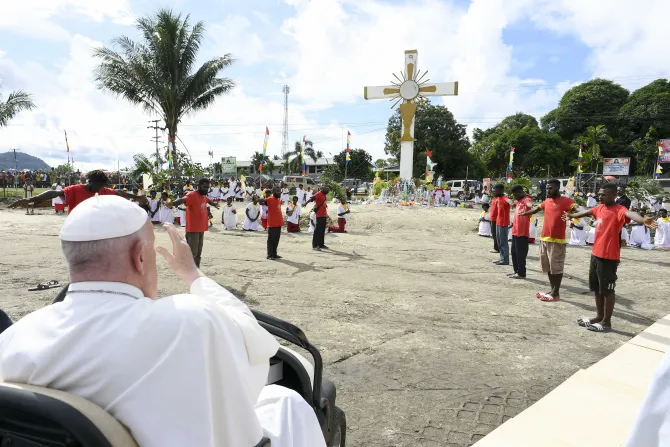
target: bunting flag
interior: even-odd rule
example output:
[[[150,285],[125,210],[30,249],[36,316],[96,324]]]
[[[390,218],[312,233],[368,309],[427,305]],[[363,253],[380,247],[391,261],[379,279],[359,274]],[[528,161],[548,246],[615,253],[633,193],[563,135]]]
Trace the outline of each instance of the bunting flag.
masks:
[[[258,169],[260,173],[262,171],[265,160],[267,149],[268,142],[269,138],[269,130],[267,126],[266,125],[266,129],[264,137],[263,150],[262,159]]]
[[[305,156],[305,152],[306,136],[303,136],[302,144],[301,149],[301,153],[302,173],[303,178],[306,174],[307,166],[306,168]]]
[[[64,130],[66,146],[66,152],[68,152],[69,154],[70,150],[67,136],[67,132]]]
[[[507,171],[507,182],[510,183],[512,179],[513,175],[513,170],[512,172],[514,156],[515,149],[513,146],[510,150],[510,157],[508,166]]]
[[[430,172],[431,167],[430,164],[430,157],[432,157],[432,153],[430,150],[426,150],[427,162],[425,175],[425,179],[426,183],[431,183]]]
[[[663,154],[663,147],[661,143],[659,142],[658,148],[658,152],[657,167],[655,173],[655,179],[659,179],[663,171],[662,170],[662,166],[661,166]]]
[[[208,151],[209,156],[212,158],[214,157],[214,155],[213,151]]]
[[[582,144],[580,144],[578,158],[578,163],[577,174],[578,178],[581,178],[582,174],[582,170],[583,152],[583,148]]]
[[[351,140],[351,135],[350,131],[348,131],[347,136],[347,141],[346,152],[349,153],[351,152],[350,144]]]

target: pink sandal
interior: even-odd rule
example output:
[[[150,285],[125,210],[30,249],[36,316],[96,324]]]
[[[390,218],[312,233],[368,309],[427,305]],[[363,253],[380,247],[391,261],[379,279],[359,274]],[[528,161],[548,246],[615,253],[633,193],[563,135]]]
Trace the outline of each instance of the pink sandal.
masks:
[[[544,302],[553,302],[560,301],[560,297],[554,297],[548,294],[544,293],[539,293],[539,291],[536,295],[537,298]]]

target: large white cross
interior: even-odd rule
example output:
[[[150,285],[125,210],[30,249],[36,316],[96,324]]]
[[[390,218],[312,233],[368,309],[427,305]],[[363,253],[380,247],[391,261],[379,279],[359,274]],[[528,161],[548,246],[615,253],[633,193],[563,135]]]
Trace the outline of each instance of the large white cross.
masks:
[[[402,100],[399,107],[402,123],[400,167],[400,177],[403,181],[412,179],[413,169],[413,156],[415,115],[417,107],[416,99],[422,96],[458,96],[458,82],[436,83],[429,83],[429,79],[424,79],[428,71],[421,73],[417,68],[418,50],[406,50],[405,55],[405,68],[400,77],[393,73],[396,80],[389,86],[364,87],[364,99],[390,99],[395,101],[392,107]]]

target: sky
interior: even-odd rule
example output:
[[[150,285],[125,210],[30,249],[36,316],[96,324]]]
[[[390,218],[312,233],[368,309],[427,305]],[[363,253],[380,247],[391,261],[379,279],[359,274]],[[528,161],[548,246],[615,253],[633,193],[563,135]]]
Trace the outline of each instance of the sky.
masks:
[[[5,4],[0,19],[0,96],[19,89],[33,94],[37,109],[20,114],[8,127],[0,128],[0,152],[15,149],[34,155],[54,166],[67,162],[63,131],[67,130],[74,166],[84,170],[131,166],[133,154],[155,151],[148,121],[158,117],[98,89],[93,78],[93,48],[111,45],[111,39],[122,35],[140,40],[134,20],[166,7],[190,16],[192,22],[203,21],[207,31],[199,56],[200,62],[231,52],[237,62],[222,73],[236,82],[235,89],[209,109],[183,119],[178,135],[195,162],[210,164],[209,150],[213,151],[215,162],[226,155],[247,161],[255,150],[261,151],[266,125],[270,131],[268,155],[281,153],[284,108],[282,86],[289,85],[289,146],[306,136],[328,157],[343,150],[347,132],[351,132],[351,146],[369,151],[375,159],[384,157],[385,128],[392,111],[389,100],[365,101],[362,87],[390,84],[393,74],[403,70],[404,50],[418,49],[418,66],[434,82],[459,81],[459,96],[433,98],[433,102],[447,106],[468,129],[492,127],[510,113],[523,112],[539,117],[554,108],[567,88],[594,77],[610,78],[632,91],[660,77],[670,77],[670,52],[664,27],[651,25],[670,15],[669,0],[472,0],[167,0],[160,2],[145,0],[24,0]]]

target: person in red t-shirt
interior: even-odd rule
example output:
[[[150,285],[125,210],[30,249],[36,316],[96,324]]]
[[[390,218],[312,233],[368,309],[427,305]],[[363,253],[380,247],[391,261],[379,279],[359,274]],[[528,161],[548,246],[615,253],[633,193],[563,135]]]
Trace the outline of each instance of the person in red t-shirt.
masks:
[[[313,250],[319,251],[323,249],[329,249],[325,244],[325,233],[327,225],[327,195],[329,191],[329,186],[325,183],[319,192],[318,192],[305,203],[314,202],[315,205],[313,209],[316,215],[316,226],[313,235],[313,240],[312,242]]]
[[[576,322],[581,326],[585,326],[588,330],[596,332],[611,332],[611,318],[615,303],[615,288],[617,277],[617,270],[620,259],[620,250],[621,244],[620,233],[624,225],[632,220],[651,228],[658,227],[651,217],[646,219],[622,205],[616,203],[617,186],[613,184],[605,184],[599,191],[600,205],[585,211],[574,213],[566,212],[563,216],[563,221],[588,216],[596,217],[596,229],[590,264],[589,277],[589,289],[595,293],[597,316],[593,318],[582,317]]]
[[[514,185],[511,190],[515,200],[515,210],[512,231],[512,246],[511,248],[514,271],[512,278],[517,279],[522,279],[526,278],[526,260],[528,252],[530,229],[530,217],[521,215],[532,209],[532,201],[531,196],[526,193],[521,185]]]
[[[493,190],[495,198],[495,203],[496,213],[495,217],[496,225],[496,237],[498,241],[499,256],[499,260],[493,263],[497,265],[509,265],[509,244],[508,240],[510,220],[510,202],[504,194],[504,184],[496,184]]]
[[[282,259],[282,257],[277,254],[277,250],[282,228],[284,223],[281,207],[281,199],[282,191],[279,186],[274,186],[272,190],[272,196],[266,195],[266,199],[259,199],[259,204],[267,206],[267,230],[268,234],[267,245],[267,259],[272,260]]]
[[[491,253],[499,253],[499,249],[498,242],[496,235],[497,227],[496,229],[497,209],[497,198],[493,194],[490,204],[490,216],[491,232],[493,240],[494,247]]]
[[[96,194],[103,195],[118,195],[127,199],[131,199],[146,205],[147,198],[130,194],[125,191],[107,188],[108,178],[106,174],[100,170],[93,170],[88,173],[87,178],[87,184],[74,185],[66,187],[61,190],[49,190],[29,199],[18,200],[8,207],[11,208],[48,201],[58,197],[65,199],[68,207],[68,214],[79,204],[85,200],[95,196]]]
[[[540,260],[543,273],[547,273],[551,287],[548,293],[537,292],[536,297],[542,301],[551,302],[560,300],[560,286],[562,282],[566,252],[566,223],[561,219],[564,213],[572,211],[575,207],[574,201],[566,197],[561,197],[560,189],[561,183],[556,179],[547,180],[547,199],[534,209],[521,214],[521,216],[529,216],[544,210],[544,221],[540,241]]]
[[[207,178],[202,178],[198,181],[197,190],[189,192],[182,198],[178,199],[173,203],[173,207],[184,204],[186,207],[186,229],[185,238],[191,250],[196,266],[199,267],[204,243],[204,232],[208,231],[209,227],[209,218],[207,205],[213,206],[219,210],[219,205],[208,198],[210,183]]]

